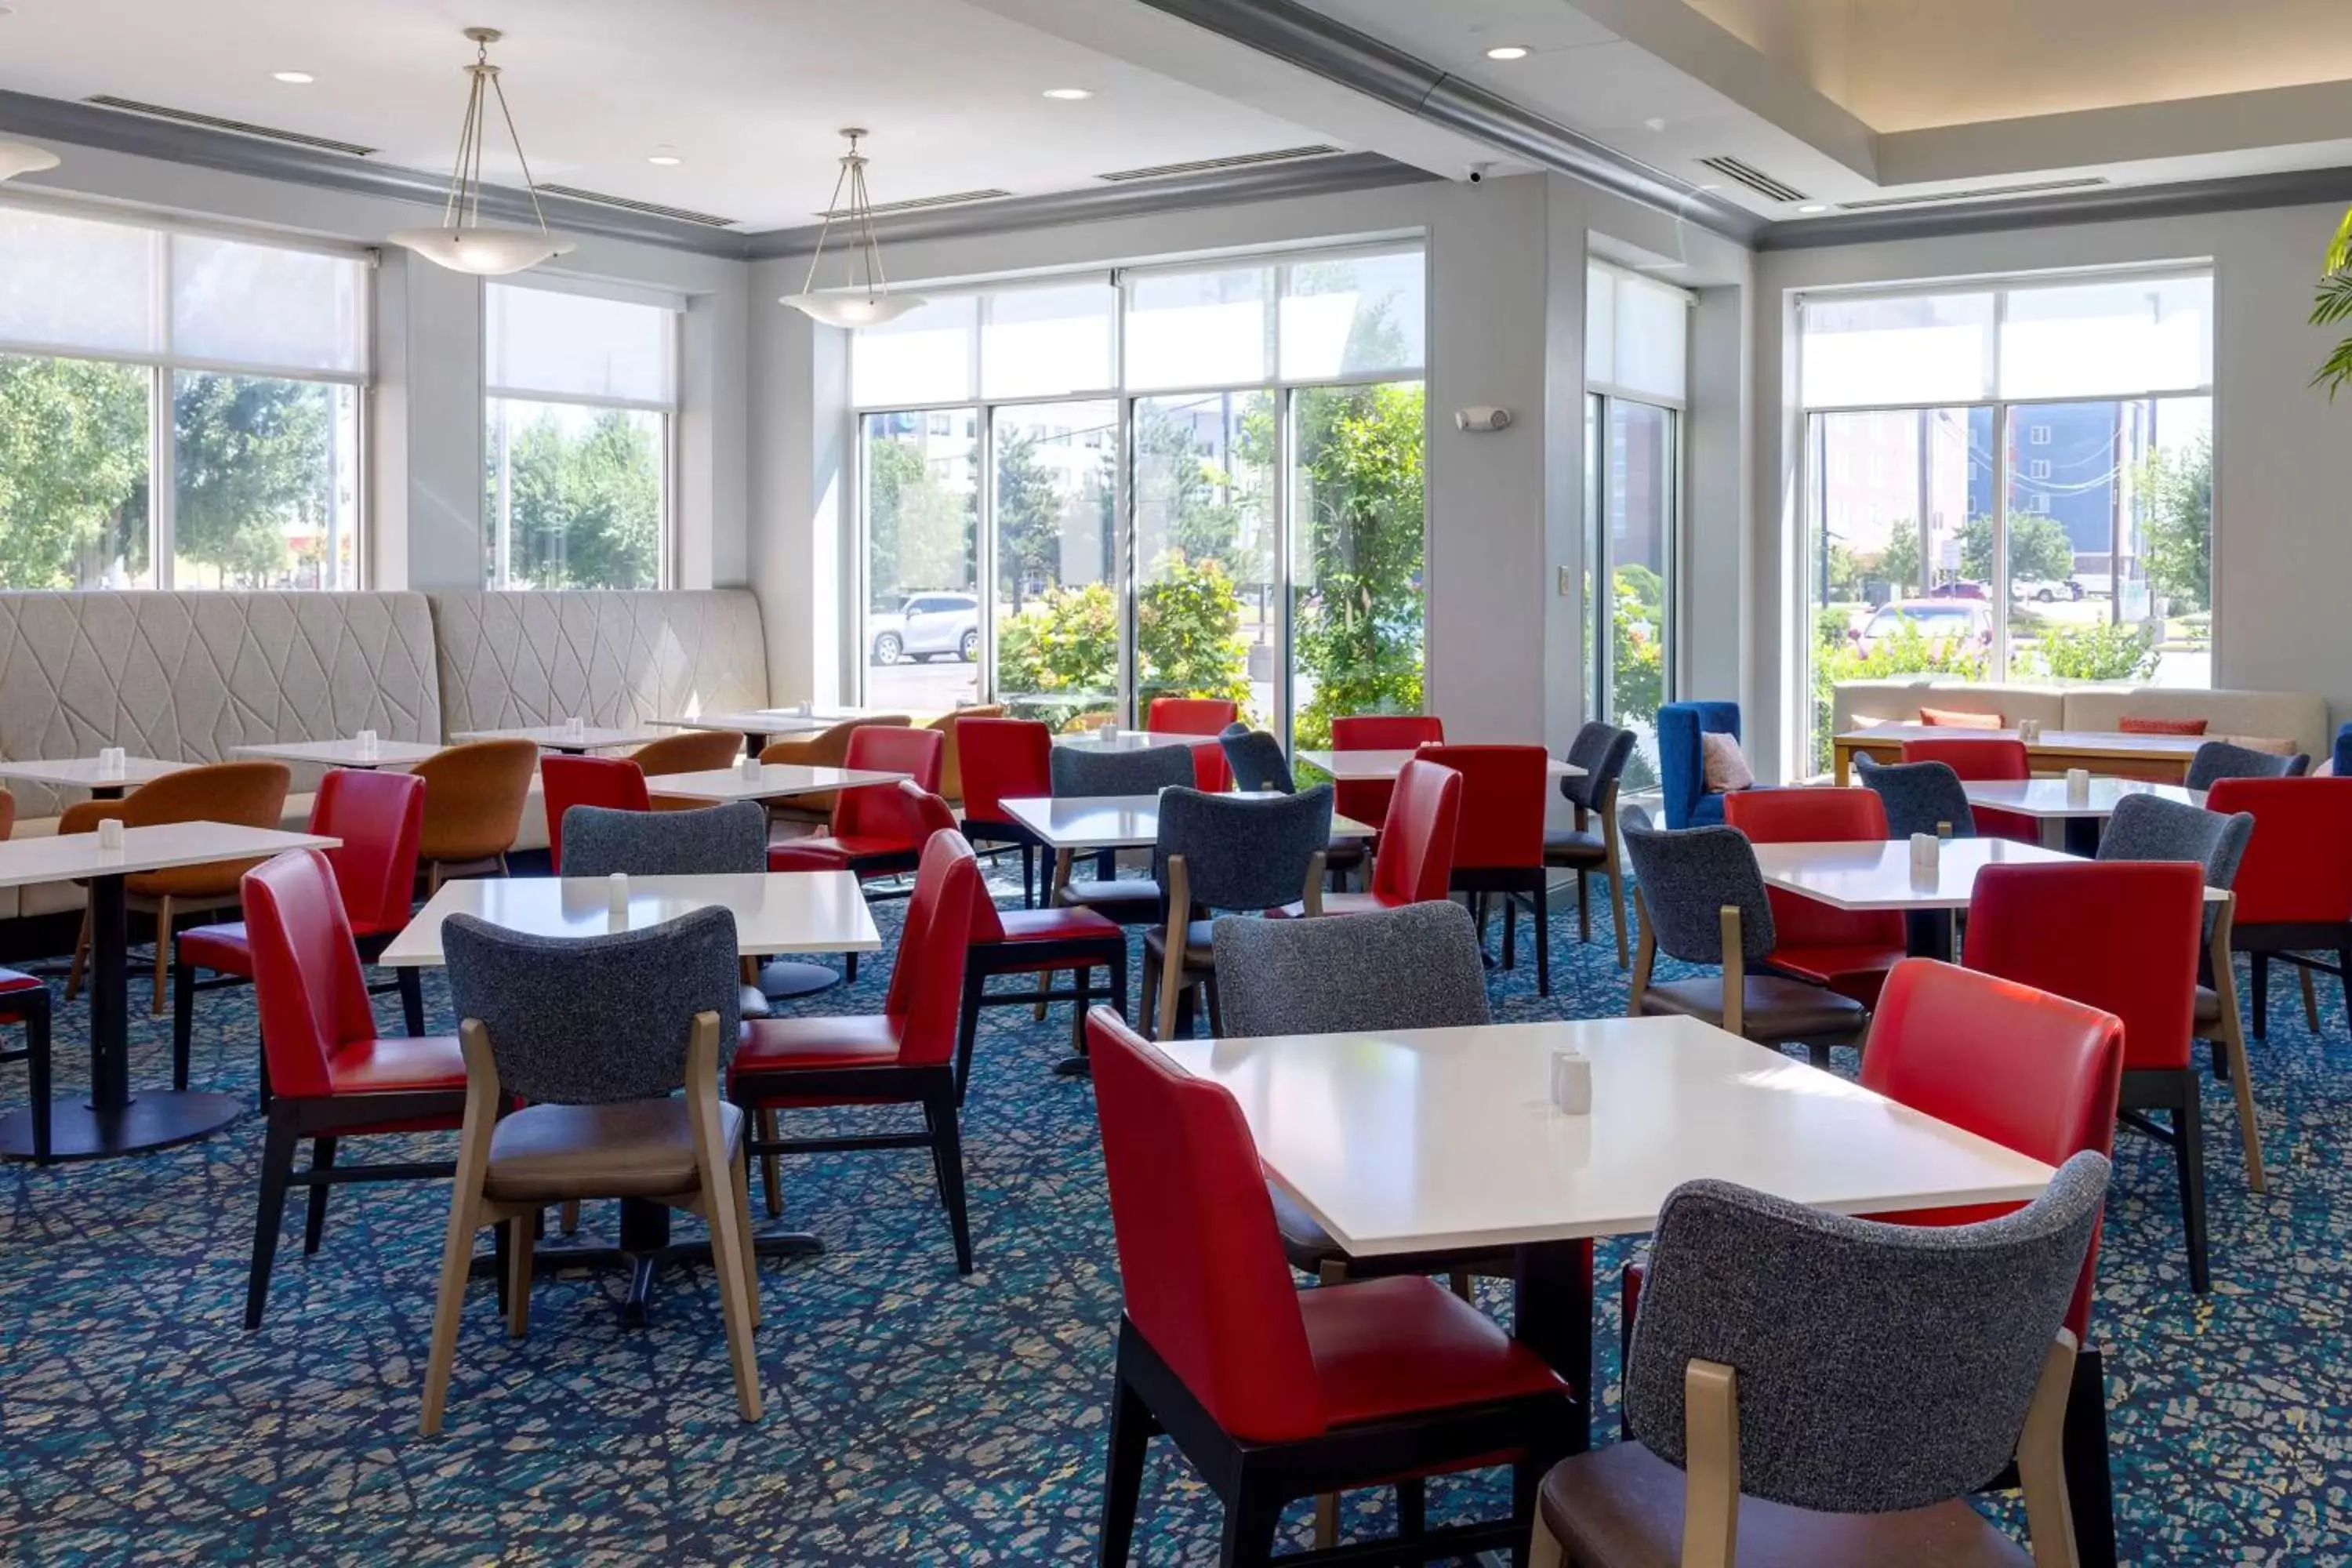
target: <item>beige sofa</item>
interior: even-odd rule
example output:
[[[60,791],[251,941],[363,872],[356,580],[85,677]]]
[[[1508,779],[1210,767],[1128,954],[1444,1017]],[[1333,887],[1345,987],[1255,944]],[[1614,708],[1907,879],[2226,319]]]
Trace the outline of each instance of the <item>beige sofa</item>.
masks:
[[[1978,683],[1925,675],[1844,683],[1834,688],[1832,705],[1833,733],[1844,733],[1876,722],[1916,721],[1922,707],[1997,715],[2007,724],[2032,718],[2052,730],[2116,731],[2125,716],[2204,721],[2212,734],[2290,740],[2316,760],[2328,756],[2333,732],[2326,700],[2314,694],[2221,689],[2201,690],[2123,685],[2073,685]]]

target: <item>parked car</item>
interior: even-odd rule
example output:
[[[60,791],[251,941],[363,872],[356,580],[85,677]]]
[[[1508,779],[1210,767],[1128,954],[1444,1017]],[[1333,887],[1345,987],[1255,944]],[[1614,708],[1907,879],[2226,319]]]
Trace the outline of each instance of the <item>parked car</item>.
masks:
[[[920,661],[936,657],[951,657],[976,663],[980,654],[979,602],[975,595],[958,593],[927,593],[908,596],[898,613],[873,616],[869,620],[872,664],[893,665],[903,659]]]
[[[2012,577],[2009,587],[2012,599],[2048,604],[2062,601],[2079,601],[2084,595],[2080,584],[2071,579],[2054,580]]]
[[[1867,658],[1882,640],[1907,623],[1915,627],[1931,650],[1940,654],[1960,648],[1984,652],[1991,647],[1992,623],[1987,605],[1969,600],[1929,599],[1895,602],[1877,610],[1864,626],[1848,632],[1859,653]]]
[[[1990,595],[1986,584],[1970,580],[1957,579],[1936,585],[1930,592],[1930,598],[1989,601]]]

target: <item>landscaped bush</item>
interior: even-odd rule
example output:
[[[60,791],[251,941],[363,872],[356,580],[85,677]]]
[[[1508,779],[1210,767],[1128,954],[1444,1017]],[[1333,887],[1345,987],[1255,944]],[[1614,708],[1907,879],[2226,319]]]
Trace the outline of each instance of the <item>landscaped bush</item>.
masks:
[[[2094,681],[2145,680],[2155,674],[2160,658],[2155,629],[2137,625],[2101,622],[2080,627],[2052,626],[2041,633],[2036,653],[2048,676],[2059,679]]]

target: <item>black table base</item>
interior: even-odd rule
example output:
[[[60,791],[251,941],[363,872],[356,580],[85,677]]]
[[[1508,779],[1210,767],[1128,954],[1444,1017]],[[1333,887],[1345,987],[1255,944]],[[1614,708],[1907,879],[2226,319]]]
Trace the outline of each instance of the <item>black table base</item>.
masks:
[[[842,982],[842,973],[827,966],[803,961],[779,959],[763,964],[759,973],[759,989],[771,998],[788,999],[820,993]]]
[[[653,1282],[659,1270],[675,1266],[712,1266],[712,1251],[708,1240],[672,1242],[669,1206],[631,1199],[621,1201],[620,1237],[617,1246],[539,1245],[533,1252],[533,1273],[564,1270],[614,1271],[625,1268],[631,1275],[622,1308],[623,1322],[635,1328],[647,1324]],[[794,1232],[750,1237],[756,1256],[793,1259],[820,1255],[825,1250],[822,1239],[813,1235]],[[474,1276],[501,1278],[500,1256],[478,1257],[471,1267]]]
[[[1906,952],[1912,956],[1933,958],[1947,963],[1953,962],[1954,911],[1948,910],[1906,910]]]
[[[1584,1415],[1578,1423],[1571,1452],[1583,1453],[1590,1447],[1591,1414],[1599,1405],[1592,1371],[1593,1243],[1587,1239],[1523,1245],[1515,1251],[1513,1334],[1569,1382]]]
[[[111,1157],[168,1147],[201,1139],[235,1122],[251,1110],[247,1101],[222,1094],[194,1091],[159,1091],[142,1094],[122,1106],[106,1109],[67,1100],[51,1104],[51,1159],[60,1161]],[[0,1157],[31,1159],[35,1154],[31,1111],[18,1110],[0,1119]]]

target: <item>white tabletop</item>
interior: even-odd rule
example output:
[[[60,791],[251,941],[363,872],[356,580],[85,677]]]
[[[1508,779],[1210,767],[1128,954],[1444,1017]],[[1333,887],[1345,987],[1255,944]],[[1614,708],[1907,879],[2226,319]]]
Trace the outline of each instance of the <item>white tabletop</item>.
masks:
[[[0,776],[58,786],[89,789],[93,787],[125,788],[187,768],[191,763],[132,756],[125,759],[121,774],[102,776],[98,758],[0,760]]]
[[[643,930],[702,908],[723,904],[736,916],[739,955],[877,951],[882,944],[854,874],[824,872],[631,877],[626,930]],[[467,879],[445,883],[385,951],[379,962],[389,966],[420,967],[443,965],[441,923],[451,913],[466,913],[512,930],[550,937],[583,937],[611,933],[608,879]]]
[[[1053,737],[1054,744],[1101,752],[1131,752],[1175,746],[1217,745],[1220,739],[1217,735],[1118,730],[1106,738],[1097,730],[1057,734]]]
[[[730,731],[759,735],[776,736],[823,731],[843,721],[816,714],[803,715],[790,709],[707,712],[696,716],[664,719],[658,722],[675,728],[710,731]]]
[[[2190,757],[2211,736],[2044,729],[2035,741],[2027,742],[2028,752],[2107,752],[2137,757]],[[1882,742],[1922,740],[2020,739],[2016,729],[1980,730],[1905,721],[1880,724],[1838,735],[1837,741]]]
[[[2070,801],[2063,778],[2043,778],[2021,781],[1963,781],[1963,793],[1971,804],[2043,819],[2105,818],[2111,816],[2118,801],[2128,795],[2147,795],[2202,809],[2207,795],[2179,786],[2095,774],[2090,780],[2087,794],[2081,802]]]
[[[203,821],[126,827],[121,850],[101,850],[97,832],[0,840],[0,888],[121,875],[237,860],[264,858],[289,849],[339,847],[341,840],[335,837]]]
[[[235,753],[297,763],[360,769],[404,766],[427,760],[444,749],[440,745],[379,739],[372,752],[363,752],[355,737],[322,741],[264,742],[233,747]]]
[[[845,788],[895,783],[911,776],[898,772],[815,767],[793,764],[763,764],[751,775],[739,767],[656,775],[646,780],[651,795],[719,802],[754,801],[822,793]]]
[[[2052,1168],[1831,1075],[1689,1018],[1592,1020],[1253,1039],[1181,1040],[1160,1047],[1190,1074],[1220,1082],[1236,1097],[1265,1168],[1353,1255],[1516,1245],[1647,1232],[1674,1187],[1702,1176],[1730,1181],[1847,1215],[2030,1199],[2046,1186]],[[1592,1059],[1592,1113],[1570,1117],[1549,1100],[1549,1058],[1561,1048],[1581,1049]]]
[[[1296,757],[1298,762],[1314,765],[1339,781],[1393,781],[1418,753],[1412,750],[1300,751]],[[1557,758],[1549,758],[1549,772],[1553,778],[1583,776],[1587,770]]]
[[[1005,809],[1054,849],[1100,849],[1151,847],[1157,842],[1159,798],[1157,795],[1087,797],[1018,797],[1003,800]],[[1335,813],[1330,823],[1332,838],[1370,838],[1378,829]],[[1241,798],[1276,798],[1262,792],[1233,792]]]
[[[453,741],[462,742],[503,740],[525,740],[547,749],[579,751],[608,749],[643,745],[665,737],[665,731],[638,723],[618,728],[587,725],[575,736],[564,723],[466,731],[454,734]]]
[[[1978,871],[1989,865],[2084,864],[2083,858],[2034,845],[1990,837],[1943,840],[1935,874],[1924,879],[1913,874],[1908,840],[1758,844],[1753,848],[1765,883],[1843,910],[1927,910],[1967,909]],[[2207,902],[2224,900],[2226,892],[2208,888]]]

